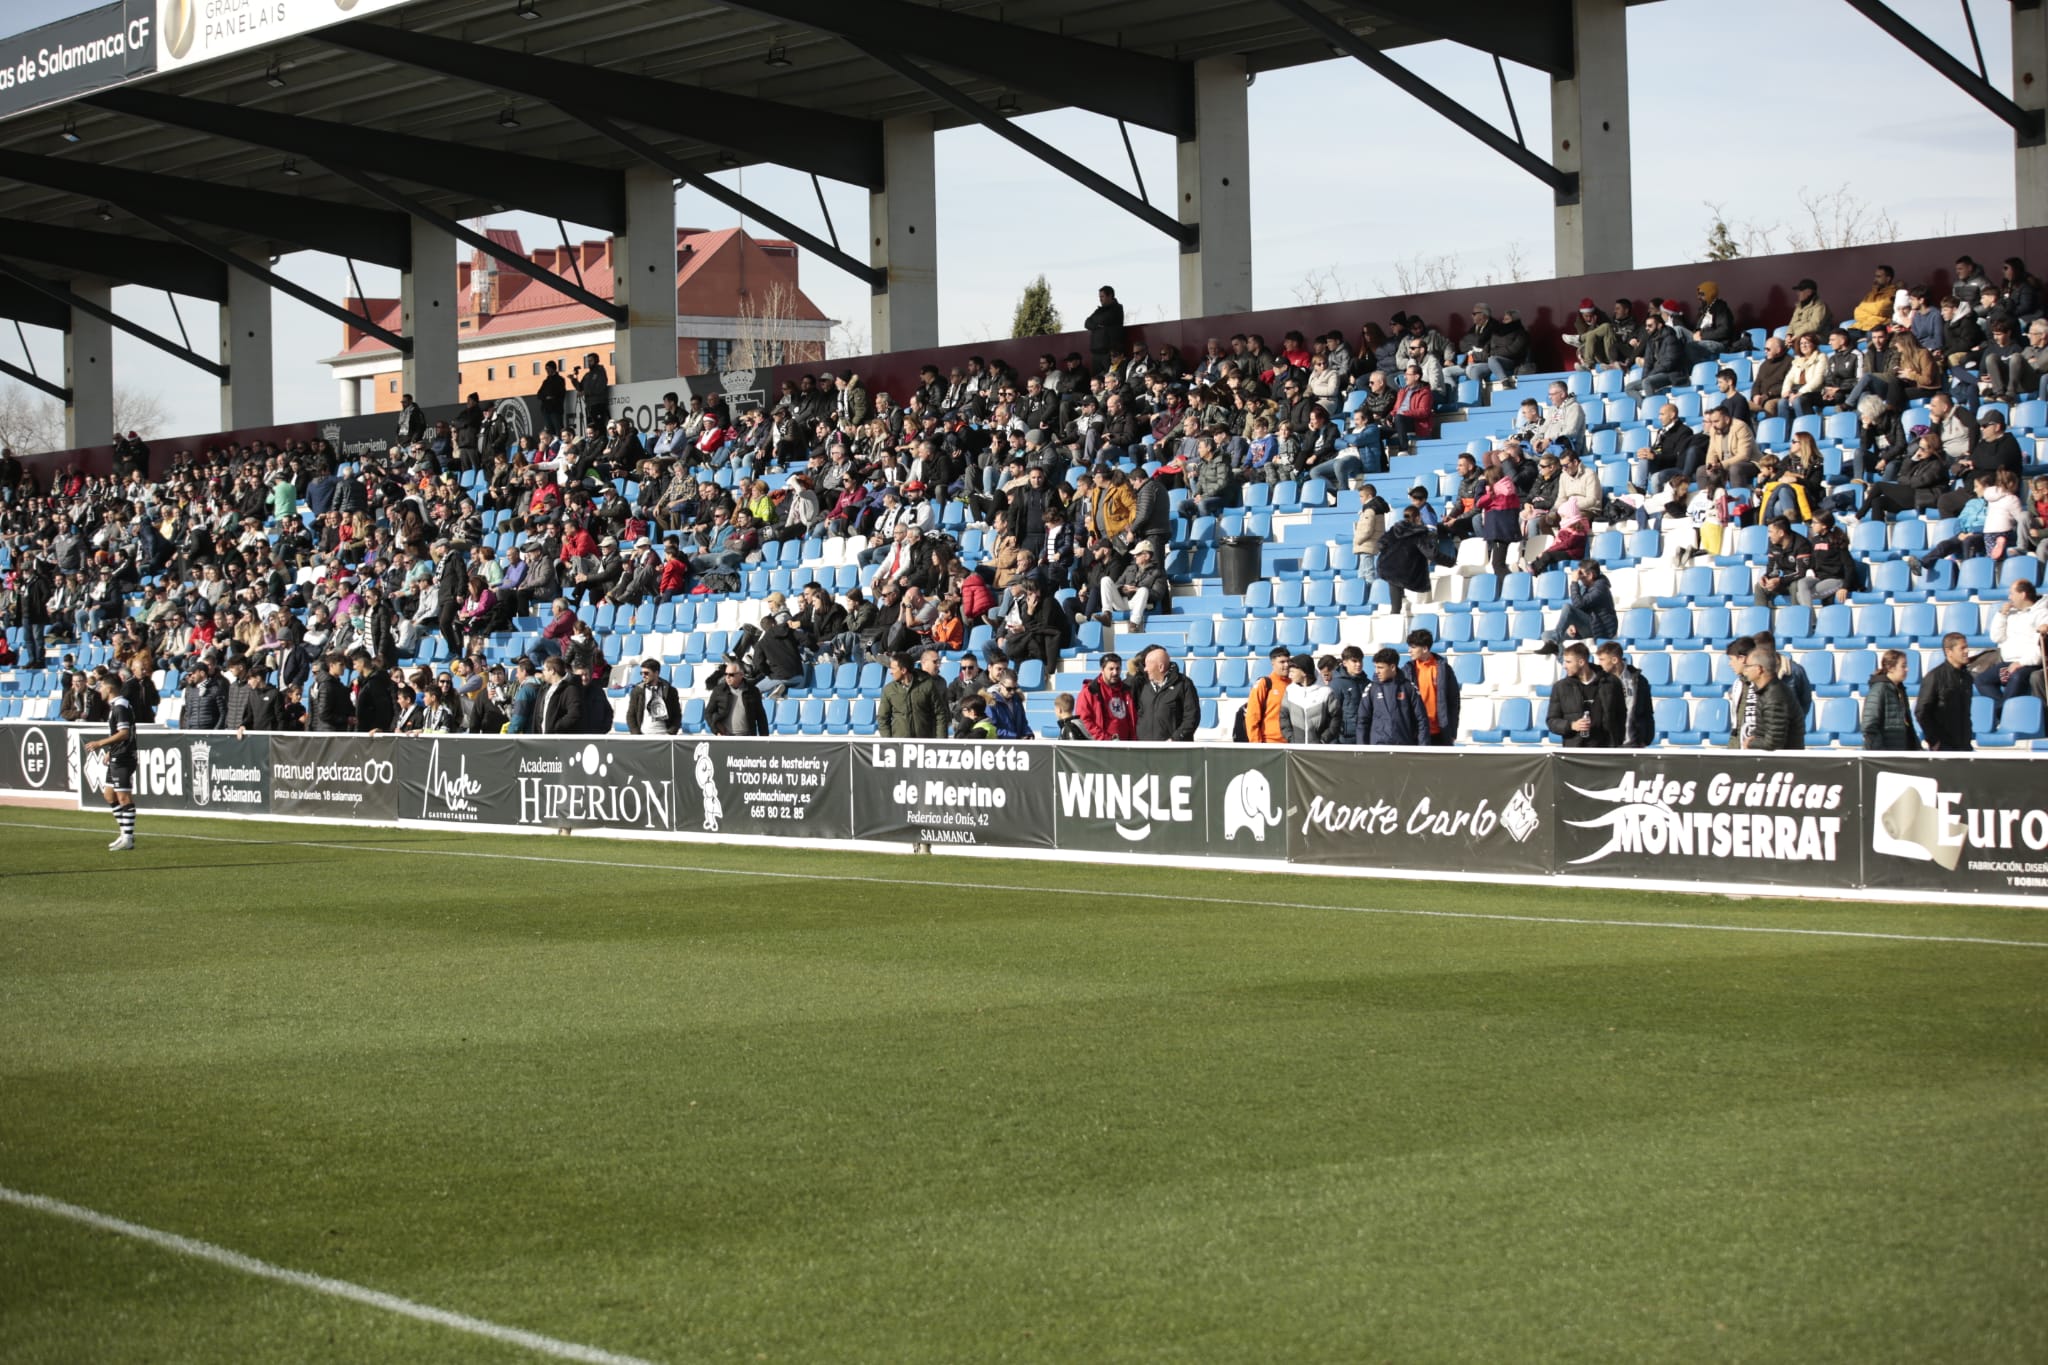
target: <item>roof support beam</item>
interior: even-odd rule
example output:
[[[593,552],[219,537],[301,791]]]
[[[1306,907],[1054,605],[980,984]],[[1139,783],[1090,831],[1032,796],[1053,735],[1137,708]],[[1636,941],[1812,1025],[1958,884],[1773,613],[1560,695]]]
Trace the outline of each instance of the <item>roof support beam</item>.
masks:
[[[725,149],[748,158],[813,172],[873,189],[879,187],[882,173],[879,128],[869,121],[592,66],[357,21],[323,30],[314,37],[331,45],[530,97],[541,97]]]
[[[0,176],[97,200],[111,201],[126,208],[175,212],[188,219],[338,255],[351,256],[402,271],[409,263],[409,232],[402,214],[326,202],[294,195],[208,183],[149,172],[95,165],[85,162],[0,150]]]
[[[678,179],[728,207],[768,225],[822,259],[866,282],[872,289],[882,289],[886,283],[886,274],[706,175],[691,169],[686,163],[598,113],[565,105],[564,111],[653,166],[663,169]]]
[[[0,373],[69,405],[72,397],[71,390],[4,360],[0,360]]]
[[[224,383],[230,377],[228,367],[137,324],[65,287],[40,278],[6,261],[0,261],[0,274],[38,293],[108,325],[213,375]]]
[[[497,260],[501,264],[555,290],[621,325],[627,320],[627,309],[613,300],[598,295],[557,274],[539,266],[526,257],[428,207],[417,198],[389,186],[347,164],[325,163],[330,171],[420,222],[426,223]]]
[[[2038,146],[2048,137],[2043,111],[2024,109],[1879,0],[1846,0],[1849,5],[2014,129],[2018,146]]]
[[[1440,40],[1448,40],[1564,78],[1574,75],[1571,13],[1568,0],[1465,0],[1450,9],[1438,10],[1425,6],[1400,6],[1384,0],[1342,0],[1335,8],[1359,15],[1382,27],[1397,26]]]
[[[1399,64],[1305,0],[1273,0],[1334,47],[1345,52],[1552,188],[1560,204],[1574,201],[1578,193],[1578,174],[1559,169]]]
[[[66,333],[71,325],[71,314],[69,309],[40,292],[23,287],[5,276],[0,276],[0,317],[20,323],[45,327]]]
[[[862,0],[856,5],[837,0],[720,0],[728,6],[837,36],[870,54],[877,45],[960,71],[969,72],[1055,101],[1187,139],[1195,135],[1192,78],[1187,67],[1172,60],[903,0]]]
[[[0,220],[0,254],[138,285],[223,303],[227,296],[227,277],[221,265],[181,246],[101,232],[61,228],[42,223]]]
[[[1180,221],[1043,140],[1026,131],[948,83],[885,47],[860,48],[872,59],[892,69],[978,123],[1185,246],[1192,246],[1198,239],[1199,225]]]
[[[310,158],[326,164],[341,161],[409,181],[460,192],[484,200],[617,232],[625,229],[623,183],[617,172],[472,145],[457,145],[429,138],[215,103],[141,89],[117,89],[86,97],[85,102],[117,113]]]
[[[411,352],[410,339],[380,326],[363,314],[352,311],[216,243],[163,215],[145,211],[135,215],[167,235],[174,236],[191,248],[220,263],[222,267],[243,273],[321,312],[383,341],[403,354]],[[124,237],[123,242],[147,245],[139,239]]]

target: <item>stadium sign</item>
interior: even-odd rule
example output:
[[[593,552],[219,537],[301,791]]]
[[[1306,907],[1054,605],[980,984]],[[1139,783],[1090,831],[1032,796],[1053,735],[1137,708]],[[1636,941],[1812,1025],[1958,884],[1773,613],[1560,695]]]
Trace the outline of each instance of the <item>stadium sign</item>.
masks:
[[[1868,812],[1868,845],[1863,854],[1865,880],[1932,891],[1966,891],[1993,894],[2039,894],[2048,889],[2048,777],[2036,777],[2041,759],[1996,759],[1964,761],[1886,757],[1869,759],[1862,767],[1862,808]]]
[[[851,780],[847,744],[840,742],[809,743],[768,740],[685,738],[673,742],[679,804],[675,826],[678,831],[720,835],[745,835],[843,839],[851,836]]]
[[[1676,880],[1725,881],[1738,874],[1743,881],[1815,886],[1852,885],[1859,870],[1860,825],[1856,761],[1847,755],[1644,752],[1558,755],[1558,870],[1589,870]]]
[[[569,739],[439,735],[396,739],[399,818],[439,823],[558,829],[607,829],[665,831],[674,829],[675,784],[669,744],[616,736]]]
[[[396,764],[398,739],[319,734],[301,735],[273,735],[268,739],[272,814],[389,824],[399,816]]]
[[[69,100],[154,72],[157,68],[156,11],[159,0],[119,1],[0,40],[0,119]]]
[[[853,743],[853,838],[897,842],[1007,847],[1053,847],[1055,824],[1055,747],[980,741],[865,741]]]
[[[414,0],[157,0],[156,63],[163,71],[198,64],[409,4]]]
[[[0,788],[62,795],[65,790],[65,731],[70,727],[62,725],[26,724],[0,735]]]
[[[1285,858],[1287,767],[1285,751],[1104,744],[1062,746],[1057,752],[1057,846],[1106,852],[1150,851],[1180,856]]]
[[[1308,748],[1290,751],[1289,857],[1295,861],[1397,869],[1537,874],[1549,870],[1552,854],[1549,812],[1552,808],[1550,767],[1544,753],[1479,753],[1434,749],[1361,750]]]
[[[240,739],[226,732],[143,731],[138,733],[134,799],[141,810],[181,811],[195,814],[264,815],[271,813],[267,737],[258,735]],[[107,764],[102,752],[85,755],[72,776],[82,808],[104,810],[103,787]]]

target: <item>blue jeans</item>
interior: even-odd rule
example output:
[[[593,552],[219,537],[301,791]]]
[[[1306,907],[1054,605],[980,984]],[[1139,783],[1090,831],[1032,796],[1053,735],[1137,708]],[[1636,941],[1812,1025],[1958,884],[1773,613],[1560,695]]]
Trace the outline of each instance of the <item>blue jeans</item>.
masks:
[[[2038,665],[2014,666],[2010,678],[2000,681],[2000,668],[1989,668],[1977,675],[1975,683],[1976,692],[1993,700],[1995,726],[2006,702],[2029,694],[2033,678],[2040,670]]]
[[[1560,646],[1566,641],[1568,629],[1576,628],[1576,635],[1569,637],[1591,645],[1595,634],[1595,623],[1591,616],[1576,604],[1568,603],[1564,608],[1557,624],[1545,633],[1542,638],[1549,643]]]
[[[1367,468],[1365,460],[1355,453],[1345,451],[1333,456],[1309,472],[1309,477],[1320,477],[1330,484],[1334,492],[1349,488],[1351,479],[1363,476]]]
[[[46,662],[44,639],[45,626],[38,624],[24,624],[23,629],[23,638],[22,665],[27,668],[43,668]]]

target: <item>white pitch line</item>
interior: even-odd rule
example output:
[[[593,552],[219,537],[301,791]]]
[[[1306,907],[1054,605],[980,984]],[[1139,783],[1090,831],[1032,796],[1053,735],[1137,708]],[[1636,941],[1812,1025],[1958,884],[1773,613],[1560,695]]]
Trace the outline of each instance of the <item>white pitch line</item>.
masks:
[[[900,886],[907,882],[936,889],[1069,895],[1148,900],[1238,908],[1310,910],[1369,915],[1608,928],[1646,929],[2048,949],[2048,941],[1777,926],[1528,915],[1393,907],[1368,907],[1309,902],[1184,895],[1170,892],[949,881],[904,877],[885,878],[845,874],[796,872],[456,850],[429,849],[300,840],[247,839],[152,830],[146,837],[233,844],[363,851],[403,855],[491,860],[784,880]],[[80,827],[0,819],[0,826],[95,835],[98,831]]]
[[[0,1202],[71,1221],[105,1232],[128,1237],[180,1255],[213,1263],[236,1271],[519,1347],[550,1357],[596,1365],[655,1365],[650,1361],[542,1335],[417,1302],[344,1281],[281,1267],[210,1243],[147,1227],[73,1204],[0,1186]]]

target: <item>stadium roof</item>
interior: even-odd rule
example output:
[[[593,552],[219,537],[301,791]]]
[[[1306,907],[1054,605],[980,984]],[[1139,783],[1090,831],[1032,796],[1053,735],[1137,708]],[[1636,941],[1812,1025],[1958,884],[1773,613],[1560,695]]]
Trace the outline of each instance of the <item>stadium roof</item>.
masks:
[[[387,265],[405,264],[406,210],[391,191],[453,219],[515,207],[614,231],[623,226],[622,170],[648,164],[647,145],[680,177],[765,161],[872,187],[881,181],[880,120],[929,112],[941,128],[968,123],[972,113],[942,88],[1004,115],[1071,106],[1185,137],[1193,134],[1190,62],[1205,56],[1242,53],[1255,73],[1332,57],[1331,23],[1375,51],[1444,37],[1557,74],[1570,70],[1569,0],[1475,0],[1442,9],[1348,0],[1006,0],[941,6],[906,0],[348,0],[358,17],[336,24],[335,0],[285,0],[287,36],[141,74],[69,72],[35,92],[0,87],[0,254],[43,263],[55,275],[92,272],[186,292],[211,293],[219,271],[199,247],[166,242],[167,218],[201,224],[208,244],[269,255],[310,247]],[[153,11],[162,31],[188,18],[194,0],[122,0],[39,33],[102,22],[112,33]],[[109,270],[106,237],[146,237],[156,245]],[[21,108],[67,84],[104,87],[43,107]]]

